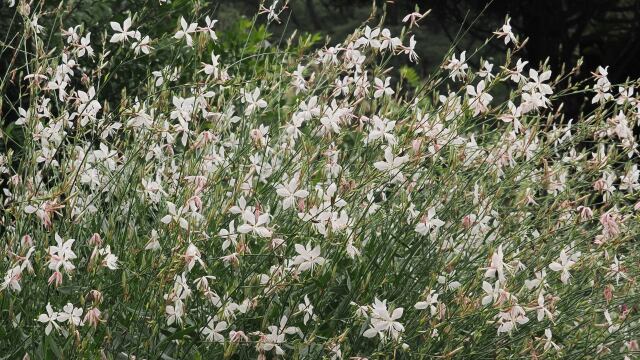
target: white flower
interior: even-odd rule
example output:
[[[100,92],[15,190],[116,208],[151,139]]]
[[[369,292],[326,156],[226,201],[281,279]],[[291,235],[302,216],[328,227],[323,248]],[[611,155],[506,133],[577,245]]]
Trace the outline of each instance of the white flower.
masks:
[[[149,44],[150,40],[149,36],[144,36],[143,38],[138,41],[132,43],[131,47],[136,55],[139,55],[140,53],[141,52],[145,54],[149,54],[152,48]]]
[[[190,243],[187,248],[184,255],[183,255],[188,271],[191,271],[197,261],[203,268],[207,268],[206,267],[201,257],[202,256],[200,251],[194,244]]]
[[[556,351],[560,349],[560,346],[553,342],[552,339],[552,333],[551,329],[547,328],[546,328],[544,334],[545,332],[545,337],[541,340],[543,340],[543,347],[544,351],[546,351],[553,347]]]
[[[82,57],[86,54],[90,57],[94,57],[94,51],[90,44],[90,37],[91,33],[89,31],[85,36],[80,39],[80,44],[77,45],[77,53],[78,57]]]
[[[504,44],[507,45],[510,41],[517,45],[517,41],[512,31],[512,26],[511,28],[510,22],[511,18],[507,17],[505,23],[501,28],[499,31],[494,32],[494,35],[495,34],[500,38],[504,36]]]
[[[373,164],[375,168],[379,170],[384,172],[388,172],[392,178],[392,182],[405,182],[405,175],[401,172],[400,168],[403,164],[409,160],[408,155],[400,156],[394,156],[391,147],[386,147],[384,155],[384,161],[378,161]]]
[[[32,116],[31,110],[29,109],[26,110],[21,107],[18,108],[19,116],[19,117],[15,122],[16,125],[24,125]]]
[[[367,47],[369,46],[374,49],[377,49],[381,47],[381,42],[377,39],[380,34],[380,28],[371,29],[369,26],[365,26],[364,36],[359,38],[355,43],[355,47],[357,48],[362,46]]]
[[[220,333],[228,328],[227,322],[223,321],[218,321],[218,316],[208,317],[207,325],[201,329],[201,332],[205,337],[207,341],[212,342],[222,343],[225,341],[225,337]]]
[[[390,77],[386,77],[384,81],[378,78],[374,78],[374,86],[375,90],[374,94],[374,98],[379,98],[385,96],[390,96],[394,94],[394,90],[393,90],[389,87],[391,78]]]
[[[526,324],[529,320],[523,308],[518,305],[514,305],[508,311],[501,312],[496,315],[498,327],[498,334],[503,333],[509,333],[515,329],[518,324]]]
[[[261,214],[257,216],[249,209],[244,209],[246,210],[242,213],[242,217],[245,223],[237,227],[237,231],[242,234],[250,233],[251,232],[261,237],[269,237],[272,235],[272,231],[265,226],[268,225],[270,215],[267,213]]]
[[[366,139],[365,138],[365,143],[373,142],[379,139],[385,140],[389,145],[393,145],[397,144],[396,137],[392,134],[395,128],[396,122],[374,115],[371,120],[373,126],[372,126]]]
[[[431,317],[435,315],[437,311],[436,305],[438,304],[438,298],[439,294],[434,290],[430,290],[430,291],[425,300],[417,302],[414,306],[416,310],[423,310],[428,308],[430,311]]]
[[[552,262],[549,266],[550,269],[556,272],[561,272],[561,280],[564,284],[568,283],[571,276],[569,272],[570,268],[576,263],[572,259],[568,257],[564,249],[560,251],[559,262]]]
[[[422,218],[420,222],[416,225],[415,230],[418,233],[422,235],[426,235],[430,233],[432,229],[437,229],[445,225],[445,222],[436,217],[435,208],[432,206]]]
[[[206,26],[200,28],[197,30],[204,31],[205,31],[209,33],[210,37],[214,41],[218,39],[217,35],[213,29],[214,25],[219,21],[217,20],[211,20],[209,16],[206,16],[205,20]]]
[[[415,37],[413,34],[409,40],[409,45],[405,47],[403,47],[403,50],[404,54],[408,55],[409,61],[412,62],[417,62],[419,58],[416,52],[415,51],[416,42]]]
[[[128,30],[131,26],[131,18],[129,17],[123,22],[122,26],[116,22],[110,22],[110,26],[116,33],[110,38],[110,42],[113,43],[123,42],[127,41],[131,37],[135,37],[136,31]]]
[[[549,95],[554,93],[550,85],[543,83],[550,79],[552,72],[548,70],[539,75],[535,69],[529,69],[529,76],[531,81],[524,85],[523,88],[524,91],[541,93],[543,95]]]
[[[529,61],[522,61],[522,59],[518,59],[517,64],[516,62],[516,67],[513,71],[508,69],[508,73],[510,74],[510,79],[517,84],[518,83],[526,81],[527,78],[522,74],[524,68],[528,62]]]
[[[37,319],[40,322],[46,324],[45,331],[45,335],[49,335],[54,327],[56,330],[61,329],[57,323],[58,319],[58,313],[54,311],[49,303],[46,306],[47,313],[39,315]]]
[[[545,280],[546,274],[546,272],[543,268],[542,270],[535,273],[535,279],[531,280],[525,280],[525,285],[529,291],[541,285],[545,287],[548,285]]]
[[[268,329],[270,332],[269,334],[265,334],[261,346],[262,350],[267,351],[275,350],[277,355],[284,355],[284,350],[279,345],[285,341],[285,335],[283,332],[279,332],[278,326],[269,326]]]
[[[314,308],[312,304],[310,302],[307,295],[305,295],[304,298],[304,303],[302,303],[298,304],[298,308],[300,312],[304,314],[303,321],[304,324],[306,325],[309,319],[315,319],[314,313],[313,312]]]
[[[59,271],[60,267],[63,267],[65,271],[70,271],[76,268],[75,267],[70,260],[76,259],[76,255],[71,248],[75,240],[73,239],[69,239],[65,241],[56,233],[55,235],[56,245],[49,247],[48,251],[50,256],[49,264],[48,268],[55,271]]]
[[[319,246],[317,246],[312,249],[310,244],[303,246],[299,244],[294,245],[296,251],[299,255],[296,256],[293,261],[293,265],[298,265],[298,271],[301,272],[308,270],[313,270],[316,264],[322,266],[325,262],[325,258],[321,257],[321,250]]]
[[[463,79],[466,75],[466,70],[468,69],[468,65],[466,63],[466,51],[463,51],[460,55],[460,59],[457,59],[455,54],[453,54],[450,60],[444,66],[445,69],[450,70],[450,77],[454,82],[459,78]]]
[[[173,305],[167,305],[165,310],[167,315],[167,325],[169,326],[175,323],[178,325],[182,324],[184,313],[184,305],[181,299],[177,298]]]
[[[619,283],[620,278],[624,279],[628,279],[628,277],[626,273],[625,274],[625,270],[622,266],[622,260],[619,260],[617,255],[615,256],[614,257],[614,261],[610,265],[609,269],[608,276],[613,277],[615,277],[617,286]]]
[[[545,306],[545,298],[544,293],[540,292],[538,297],[536,310],[537,318],[538,322],[543,320],[545,316],[549,319],[551,320],[553,319],[553,315]]]
[[[500,284],[499,280],[495,282],[493,287],[487,281],[483,281],[482,288],[485,291],[486,295],[482,298],[481,303],[484,307],[497,301],[500,295]]]
[[[203,67],[203,72],[207,75],[213,75],[214,79],[219,77],[219,55],[217,56],[212,52],[211,54],[212,64],[202,63]]]
[[[607,321],[607,326],[608,324],[607,330],[609,333],[613,333],[620,329],[620,325],[616,324],[613,323],[611,315],[608,310],[605,309],[603,313],[604,316],[606,321]]]
[[[288,183],[276,185],[276,193],[283,198],[282,201],[282,206],[285,210],[295,205],[296,199],[302,199],[306,198],[309,194],[309,192],[305,190],[298,190],[298,176],[296,175],[291,178]]]
[[[165,215],[160,221],[165,224],[168,224],[172,222],[175,222],[179,224],[181,228],[187,230],[189,226],[188,222],[183,216],[186,210],[184,207],[177,209],[175,204],[171,202],[167,201],[166,203],[169,214]]]
[[[188,46],[191,47],[193,46],[193,41],[191,35],[191,34],[196,32],[197,27],[197,23],[194,23],[188,24],[184,18],[185,17],[180,17],[181,30],[177,31],[175,35],[174,34],[174,38],[178,39],[182,39],[184,37],[186,41]]]
[[[222,246],[222,251],[226,250],[229,246],[233,245],[235,247],[237,243],[237,239],[238,235],[236,232],[234,224],[234,220],[232,220],[229,225],[229,226],[228,230],[224,228],[220,230],[218,235],[222,238],[224,239]]]
[[[401,318],[403,314],[403,308],[397,308],[390,314],[387,308],[386,300],[381,302],[376,298],[371,307],[371,321],[370,328],[363,333],[363,336],[371,338],[377,335],[384,341],[389,336],[394,340],[398,340],[402,332],[404,332],[404,327],[400,322],[396,321]]]
[[[62,322],[67,322],[72,325],[77,326],[81,325],[81,317],[83,312],[83,308],[75,308],[72,303],[67,303],[63,308],[62,312],[58,313],[57,321]]]
[[[267,107],[267,102],[260,98],[260,88],[255,88],[252,92],[241,90],[242,96],[242,102],[247,104],[245,111],[245,115],[249,115],[253,113],[257,109],[262,109]]]
[[[625,190],[631,193],[635,191],[640,190],[640,184],[638,181],[640,177],[640,170],[638,170],[638,166],[635,164],[627,170],[627,171],[624,175],[620,177],[620,183],[619,190]]]
[[[145,250],[149,250],[154,251],[161,249],[161,246],[158,240],[158,235],[157,230],[153,229],[151,232],[151,235],[149,240],[145,246]]]
[[[117,270],[118,268],[118,257],[111,253],[110,247],[108,244],[107,246],[99,251],[100,255],[104,256],[102,263],[102,265],[110,269],[111,270]]]
[[[482,80],[477,84],[476,88],[470,85],[467,86],[467,93],[469,96],[469,104],[474,110],[474,116],[488,111],[488,106],[493,98],[491,95],[485,92],[485,82],[486,81]]]

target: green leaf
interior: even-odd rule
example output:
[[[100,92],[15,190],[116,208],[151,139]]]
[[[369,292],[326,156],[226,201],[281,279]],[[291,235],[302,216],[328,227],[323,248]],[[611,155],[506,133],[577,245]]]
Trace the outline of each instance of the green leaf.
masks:
[[[400,69],[400,74],[401,78],[405,79],[409,85],[415,88],[419,87],[420,83],[420,78],[417,73],[414,69],[407,66],[402,66]]]

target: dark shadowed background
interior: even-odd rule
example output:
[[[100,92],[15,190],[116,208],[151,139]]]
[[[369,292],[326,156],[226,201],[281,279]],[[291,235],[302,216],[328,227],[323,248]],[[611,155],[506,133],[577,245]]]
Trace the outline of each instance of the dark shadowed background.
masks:
[[[507,14],[511,16],[513,29],[521,38],[530,37],[523,54],[532,63],[543,61],[547,56],[553,69],[562,64],[574,65],[579,57],[584,57],[584,68],[590,70],[600,65],[610,65],[610,78],[613,83],[624,81],[628,77],[640,77],[640,68],[637,64],[640,57],[640,0],[471,0],[439,0],[421,1],[401,0],[385,1],[377,0],[376,4],[380,12],[386,3],[387,16],[386,23],[388,27],[399,29],[402,25],[401,19],[418,5],[421,11],[432,9],[432,13],[421,22],[420,28],[413,30],[416,35],[422,60],[419,67],[423,73],[440,63],[443,54],[452,42],[459,30],[469,30],[458,49],[469,49],[479,44],[502,24]],[[369,17],[372,6],[372,0],[292,0],[289,4],[291,15],[287,12],[283,13],[282,22],[290,29],[327,34],[338,40]],[[256,11],[259,2],[255,0],[227,0],[221,2],[218,11],[249,15]],[[503,53],[498,41],[489,44],[498,53]]]
[[[528,37],[529,41],[519,55],[536,67],[546,59],[556,74],[563,64],[574,66],[581,56],[584,60],[583,69],[576,79],[588,77],[598,65],[609,66],[609,77],[612,83],[622,83],[625,79],[640,77],[640,68],[637,64],[640,57],[640,0],[432,0],[428,1],[396,0],[289,0],[287,9],[281,13],[281,23],[270,23],[267,29],[276,40],[295,31],[319,34],[327,39],[317,44],[336,43],[370,18],[375,3],[376,11],[371,24],[377,24],[381,16],[385,16],[385,26],[391,29],[394,35],[399,34],[404,16],[419,7],[422,12],[432,8],[431,13],[420,22],[420,27],[412,29],[418,43],[417,50],[421,61],[417,64],[392,64],[410,66],[420,76],[424,76],[438,66],[459,34],[464,34],[456,43],[456,52],[478,49],[503,23],[508,14],[515,33],[523,40]],[[145,16],[134,21],[152,36],[175,32],[180,15],[188,16],[195,3],[191,0],[171,0],[171,4],[158,6],[158,0],[68,0],[63,3],[69,10],[64,19],[56,19],[56,24],[42,23],[60,33],[60,21],[66,27],[81,23],[94,34],[111,31],[107,27],[109,21],[122,21],[133,11],[144,9]],[[237,36],[239,40],[243,34],[233,34],[242,18],[251,18],[256,14],[260,2],[255,0],[200,1],[199,14],[209,14],[220,22],[215,26],[222,32],[226,31],[226,38]],[[0,1],[0,41],[10,46],[19,43],[20,18],[16,16],[15,8],[8,8],[6,1]],[[2,90],[1,113],[5,124],[12,122],[15,112],[16,91],[11,82],[5,82]],[[500,41],[490,41],[477,56],[469,60],[473,68],[478,69],[480,57],[498,62],[505,52],[505,48]],[[0,75],[6,76],[6,70],[12,61],[20,61],[10,47],[2,47],[0,54]],[[48,8],[56,8],[58,1],[41,2],[34,0],[31,4],[40,4]],[[113,91],[117,93],[125,84],[116,84]],[[257,21],[266,22],[264,14]],[[139,73],[146,74],[146,69],[140,69]],[[285,2],[280,0],[278,8]]]

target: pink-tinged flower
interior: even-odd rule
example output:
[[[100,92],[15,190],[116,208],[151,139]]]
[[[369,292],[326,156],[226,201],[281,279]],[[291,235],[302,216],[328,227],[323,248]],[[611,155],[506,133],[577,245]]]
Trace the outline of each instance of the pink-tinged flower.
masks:
[[[248,338],[243,331],[237,331],[231,330],[229,333],[229,337],[230,341],[235,343],[244,342],[248,342],[249,340]]]
[[[609,237],[615,236],[620,233],[619,226],[614,215],[610,212],[606,212],[600,216],[600,222],[604,228],[605,234]]]
[[[9,269],[5,275],[2,285],[0,285],[0,290],[4,290],[4,289],[8,288],[16,292],[20,292],[21,288],[20,281],[22,277],[22,267],[19,265]]]
[[[578,206],[577,210],[580,214],[581,219],[584,221],[591,219],[593,216],[593,212],[590,207],[584,206]]]
[[[511,20],[508,16],[505,22],[505,23],[501,28],[501,29],[493,33],[498,36],[498,38],[504,37],[504,44],[507,45],[510,41],[517,45],[517,41],[512,31],[512,26],[511,28],[510,21]]]
[[[237,228],[238,233],[245,234],[250,232],[255,234],[261,237],[269,237],[272,235],[272,231],[267,228],[269,221],[269,217],[270,217],[268,213],[257,215],[250,211],[250,209],[245,209],[242,215],[243,219],[246,222]]]
[[[520,305],[515,305],[505,312],[501,312],[496,315],[498,327],[498,334],[503,333],[509,333],[513,331],[518,325],[526,324],[529,320],[524,309]]]
[[[432,207],[428,209],[427,213],[422,217],[420,222],[416,225],[415,230],[418,234],[425,235],[430,234],[432,230],[436,230],[445,225],[445,222],[436,217],[435,208]]]
[[[101,237],[100,234],[96,233],[95,233],[90,237],[89,242],[89,244],[93,246],[101,247],[103,242]]]
[[[54,271],[50,277],[49,276],[48,283],[49,285],[54,284],[54,285],[56,288],[60,285],[61,285],[63,281],[63,277],[62,273],[58,271]]]
[[[71,261],[77,257],[75,253],[73,252],[72,247],[75,240],[73,239],[69,239],[65,241],[56,233],[55,235],[56,245],[49,247],[48,251],[50,256],[48,268],[52,270],[59,271],[61,267],[67,272],[71,271],[76,268]]]
[[[426,16],[432,11],[430,10],[429,10],[424,13],[421,13],[417,11],[415,11],[406,15],[401,21],[405,23],[409,22],[409,28],[411,28],[414,26],[418,27],[420,26],[416,23],[420,20]]]
[[[202,260],[201,256],[202,256],[200,251],[194,244],[190,243],[187,248],[184,255],[183,255],[188,271],[191,271],[197,261],[203,268],[207,269],[206,266]]]
[[[276,184],[276,193],[282,198],[282,208],[286,210],[287,209],[293,207],[297,199],[302,199],[306,198],[309,194],[307,190],[298,189],[298,176],[296,175],[291,178],[287,183],[281,184]]]
[[[502,283],[506,282],[505,270],[509,270],[509,267],[503,262],[504,256],[502,248],[502,245],[499,245],[497,250],[492,255],[490,264],[485,273],[485,278],[492,278],[497,277]]]
[[[94,328],[103,321],[100,317],[101,315],[101,311],[96,307],[94,307],[87,311],[83,320],[83,323],[93,327]]]

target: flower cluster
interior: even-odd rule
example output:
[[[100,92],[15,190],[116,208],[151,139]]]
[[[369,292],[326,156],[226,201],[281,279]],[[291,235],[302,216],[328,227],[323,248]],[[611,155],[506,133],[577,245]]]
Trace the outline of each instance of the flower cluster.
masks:
[[[305,39],[287,41],[286,50],[249,35],[239,51],[230,51],[223,32],[209,16],[168,14],[179,24],[171,32],[143,35],[145,11],[111,23],[106,32],[90,34],[84,24],[62,24],[68,17],[58,17],[46,28],[48,13],[20,2],[17,10],[24,23],[24,46],[16,48],[26,66],[11,70],[21,96],[14,125],[23,136],[20,151],[0,154],[3,252],[0,311],[16,331],[5,331],[0,345],[13,344],[9,357],[39,354],[48,346],[79,357],[120,356],[147,358],[204,357],[243,357],[374,358],[416,354],[447,358],[566,356],[576,358],[597,355],[633,358],[638,354],[638,303],[640,189],[637,146],[640,109],[636,80],[619,85],[615,95],[604,66],[570,90],[589,95],[588,108],[576,118],[566,119],[559,83],[579,69],[562,75],[515,57],[522,45],[508,21],[493,34],[509,49],[496,64],[471,51],[450,54],[425,87],[413,89],[402,82],[402,72],[387,68],[389,57],[417,63],[417,40],[409,31],[428,14],[417,11],[405,16],[405,29],[364,26],[337,44],[316,48]],[[275,22],[286,7],[275,2],[259,11]],[[148,70],[144,79],[131,63]]]

